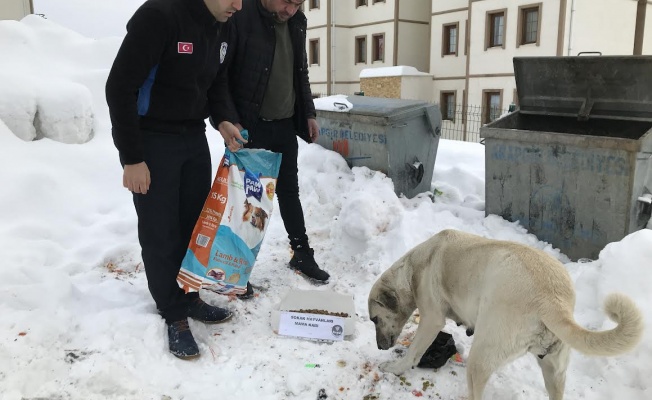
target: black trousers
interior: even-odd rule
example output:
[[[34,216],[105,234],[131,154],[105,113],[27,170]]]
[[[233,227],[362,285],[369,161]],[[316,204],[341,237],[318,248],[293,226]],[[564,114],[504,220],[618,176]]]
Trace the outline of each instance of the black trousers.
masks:
[[[249,130],[249,140],[246,147],[251,148],[261,148],[283,154],[277,184],[277,197],[281,216],[293,250],[300,246],[308,247],[308,239],[306,232],[304,216],[299,197],[298,174],[297,158],[298,154],[298,145],[292,118],[269,121],[259,120],[257,125]]]
[[[149,290],[162,317],[171,322],[186,318],[188,305],[192,299],[198,297],[198,293],[189,293],[187,296],[177,283],[176,279],[194,227],[211,187],[211,159],[205,133],[168,134],[151,132],[145,132],[144,137],[144,157],[151,174],[151,183],[149,191],[145,194],[134,194],[133,198],[138,218],[138,232]]]

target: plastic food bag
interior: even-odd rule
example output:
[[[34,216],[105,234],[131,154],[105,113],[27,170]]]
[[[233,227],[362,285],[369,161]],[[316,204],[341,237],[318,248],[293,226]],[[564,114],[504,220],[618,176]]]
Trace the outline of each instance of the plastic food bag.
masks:
[[[417,366],[420,368],[432,368],[437,369],[443,366],[451,356],[454,356],[457,352],[454,340],[451,334],[441,331],[423,355]]]
[[[281,154],[261,149],[243,149],[234,153],[225,148],[225,153],[222,159],[210,192],[195,227],[177,279],[179,284],[186,292],[197,291],[202,288],[222,294],[241,294],[246,292],[246,286],[267,228],[272,211],[277,179],[281,161]]]

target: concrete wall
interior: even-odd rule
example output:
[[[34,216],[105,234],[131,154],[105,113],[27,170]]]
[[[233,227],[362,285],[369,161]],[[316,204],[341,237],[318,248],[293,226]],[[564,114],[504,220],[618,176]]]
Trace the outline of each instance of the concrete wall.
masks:
[[[604,55],[633,55],[633,48],[636,16],[637,10],[637,1],[633,0],[574,0],[574,9],[569,9],[569,17],[573,17],[572,29],[569,34],[570,38],[570,46],[567,40],[564,55],[576,56],[579,52],[590,51],[600,51]],[[643,50],[643,54],[652,54],[652,5],[648,4],[646,15],[646,32]]]
[[[328,0],[329,4],[334,1],[334,19],[338,25],[356,26],[372,24],[385,21],[393,21],[395,12],[395,0],[387,0],[383,3],[372,4],[372,0],[368,0],[368,6],[356,7],[356,0]]]
[[[426,75],[424,76],[403,76],[401,80],[401,89],[400,98],[405,99],[422,100],[430,102],[434,102],[435,101],[433,92],[432,77],[431,75]]]
[[[415,67],[420,71],[429,71],[429,40],[430,28],[429,24],[405,22],[400,22],[398,26],[398,44],[397,65],[407,65]]]
[[[545,1],[541,10],[541,19],[540,43],[517,46],[519,10],[519,6],[538,3],[531,0],[488,0],[472,3],[470,42],[471,67],[469,71],[471,75],[508,73],[513,72],[512,57],[517,56],[555,55],[557,46],[559,14],[559,0],[553,0]],[[487,32],[486,26],[487,12],[506,9],[505,40],[505,47],[495,47],[485,48]]]
[[[319,39],[319,65],[309,65],[309,75],[311,83],[315,85],[320,84],[325,84],[327,81],[327,77],[329,65],[327,56],[328,52],[328,42],[326,33],[327,29],[326,27],[321,27],[307,31],[307,38],[306,49],[309,58],[310,45],[310,41],[314,39]],[[313,91],[315,91],[315,87],[313,85]]]
[[[31,14],[33,12],[32,5],[30,0],[2,0],[0,3],[0,19],[20,20],[27,15]]]
[[[399,10],[398,12],[400,21],[416,21],[429,22],[429,15],[431,10],[432,0],[404,0],[399,2]]]
[[[468,13],[465,9],[461,11],[446,12],[442,14],[434,15],[431,22],[430,71],[435,77],[457,77],[464,76],[466,72],[466,58],[464,46],[466,42],[466,36],[465,28],[467,23]],[[458,40],[458,53],[455,55],[442,55],[443,33],[443,26],[450,24],[458,24],[459,35]]]

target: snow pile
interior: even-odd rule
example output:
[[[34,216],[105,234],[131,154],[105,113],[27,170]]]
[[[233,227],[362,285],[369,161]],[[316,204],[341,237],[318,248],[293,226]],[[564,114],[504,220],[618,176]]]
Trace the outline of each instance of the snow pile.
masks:
[[[30,15],[20,22],[3,20],[0,24],[0,54],[11,54],[12,56],[0,58],[0,118],[17,137],[25,141],[30,141],[48,138],[65,144],[84,143],[92,138],[94,127],[93,96],[78,69],[82,62],[92,68],[98,66],[93,62],[88,63],[90,52],[103,49],[93,40],[85,38],[74,32],[66,30],[38,16]],[[102,66],[107,66],[105,57]]]

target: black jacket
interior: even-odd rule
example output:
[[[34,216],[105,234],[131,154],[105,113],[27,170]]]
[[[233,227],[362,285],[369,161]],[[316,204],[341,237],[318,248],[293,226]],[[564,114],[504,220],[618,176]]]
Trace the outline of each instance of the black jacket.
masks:
[[[217,95],[227,97],[220,103],[226,106],[218,111],[218,116],[213,122],[229,121],[234,123],[239,122],[246,128],[253,129],[258,122],[260,110],[269,78],[273,60],[276,40],[273,15],[263,7],[260,0],[243,0],[242,10],[235,13],[229,22],[231,26],[229,31],[224,33],[223,40],[228,43],[230,61],[228,65],[228,77],[224,77],[230,87],[230,100],[228,92],[221,92]],[[307,121],[309,117],[314,118],[316,114],[309,83],[306,49],[306,35],[307,19],[301,11],[297,11],[295,15],[287,21],[294,54],[294,87],[296,96],[294,122],[297,133],[305,141],[310,142]]]
[[[112,124],[113,138],[123,164],[135,164],[143,161],[142,129],[168,133],[205,132],[204,120],[210,115],[216,115],[220,104],[216,93],[226,90],[216,78],[226,50],[219,39],[221,25],[208,10],[203,0],[147,0],[135,13],[127,25],[127,34],[117,54],[106,84],[106,96]]]

